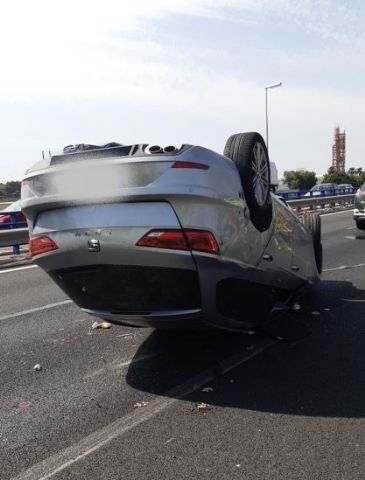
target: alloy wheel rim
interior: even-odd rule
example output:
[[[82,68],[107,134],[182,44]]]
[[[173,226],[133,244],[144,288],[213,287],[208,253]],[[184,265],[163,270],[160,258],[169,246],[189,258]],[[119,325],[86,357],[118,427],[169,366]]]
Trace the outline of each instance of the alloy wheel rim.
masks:
[[[258,142],[254,145],[252,159],[253,183],[253,187],[254,195],[258,205],[262,206],[265,204],[268,190],[269,188],[269,172],[268,167],[267,156],[265,151],[261,143]]]

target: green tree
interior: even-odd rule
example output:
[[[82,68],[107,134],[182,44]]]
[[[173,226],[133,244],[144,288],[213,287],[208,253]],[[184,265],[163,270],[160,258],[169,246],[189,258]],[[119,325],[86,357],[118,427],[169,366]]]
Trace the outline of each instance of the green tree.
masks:
[[[323,183],[334,183],[338,185],[339,184],[350,184],[357,188],[358,185],[358,178],[353,175],[348,174],[350,173],[340,172],[333,172],[328,169],[328,173],[323,176]]]
[[[21,182],[17,181],[10,181],[5,184],[5,187],[4,192],[6,197],[13,198],[20,198]]]
[[[317,184],[317,180],[315,172],[303,170],[298,171],[284,171],[284,180],[290,189],[308,190]]]

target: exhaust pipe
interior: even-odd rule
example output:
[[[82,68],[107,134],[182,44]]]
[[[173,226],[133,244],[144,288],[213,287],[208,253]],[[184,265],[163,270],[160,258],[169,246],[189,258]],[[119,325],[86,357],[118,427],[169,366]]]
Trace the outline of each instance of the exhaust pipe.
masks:
[[[149,146],[149,150],[148,148],[150,154],[156,154],[163,153],[163,149],[159,146],[158,145],[154,145],[150,147]]]
[[[164,153],[172,153],[177,151],[177,148],[175,146],[171,145],[164,147],[163,150]]]

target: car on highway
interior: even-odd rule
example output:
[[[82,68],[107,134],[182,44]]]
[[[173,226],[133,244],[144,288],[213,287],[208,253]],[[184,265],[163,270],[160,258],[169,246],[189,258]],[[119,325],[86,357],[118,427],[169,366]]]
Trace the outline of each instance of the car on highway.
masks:
[[[0,229],[7,229],[11,227],[15,223],[21,224],[17,226],[22,226],[22,227],[26,226],[26,219],[24,215],[21,211],[21,200],[18,200],[9,205],[3,210],[1,211],[0,216]]]
[[[351,193],[354,189],[353,185],[349,184],[340,184],[335,187],[339,190],[347,190]]]
[[[114,323],[143,327],[189,329],[198,326],[208,326],[237,331],[247,331],[266,321],[278,301],[289,302],[300,292],[317,283],[322,267],[322,248],[319,216],[310,214],[301,219],[270,191],[270,165],[266,145],[260,134],[250,132],[232,135],[227,141],[222,155],[201,146],[187,145],[162,147],[146,144],[102,146],[76,145],[39,162],[28,170],[22,183],[22,208],[28,218],[30,238],[29,248],[34,262],[44,269],[68,296],[87,313]]]
[[[355,195],[353,215],[354,220],[358,229],[363,230],[365,230],[365,183],[363,183],[359,189],[357,191]]]
[[[303,196],[305,197],[320,196],[328,196],[335,195],[336,193],[337,185],[333,183],[325,183],[323,184],[319,184],[312,187],[309,192],[308,192]]]

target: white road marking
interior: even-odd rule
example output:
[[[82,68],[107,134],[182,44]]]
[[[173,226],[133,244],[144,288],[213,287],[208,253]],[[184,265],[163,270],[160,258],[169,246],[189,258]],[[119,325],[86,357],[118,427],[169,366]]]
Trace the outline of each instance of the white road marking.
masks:
[[[355,268],[364,267],[365,265],[365,263],[359,263],[361,264],[353,265],[344,265],[337,267],[325,269],[323,269],[323,272],[335,271],[340,270],[351,269]]]
[[[343,210],[336,212],[332,212],[320,214],[322,216],[327,215],[325,216],[331,215],[335,215],[352,212],[353,209],[349,209],[347,210]]]
[[[200,389],[205,385],[213,380],[219,375],[224,374],[261,353],[278,342],[278,340],[267,339],[259,342],[255,345],[255,350],[248,354],[246,350],[237,354],[235,354],[214,366],[191,378],[190,380],[166,393],[162,396],[157,396],[155,400],[151,401],[145,409],[138,409],[120,418],[103,428],[87,436],[76,444],[62,450],[41,462],[34,465],[11,480],[46,480],[50,478],[88,456],[101,448],[110,442],[144,422],[152,418],[179,400]]]
[[[365,300],[363,299],[349,299],[341,298],[342,301],[357,303],[365,303]]]
[[[0,270],[0,274],[15,272],[19,271],[24,270],[35,268],[38,268],[38,265],[28,265],[30,266],[16,267],[9,269]]]
[[[351,240],[356,240],[356,237],[354,236],[346,236],[343,238]]]
[[[0,316],[0,321],[9,319],[36,312],[49,309],[63,305],[70,304],[68,303],[73,303],[72,300],[66,300],[60,302],[49,304],[43,306],[30,309],[6,315]]]
[[[160,352],[156,352],[158,353],[149,354],[139,357],[135,359],[131,359],[127,361],[121,362],[112,362],[99,369],[96,370],[84,376],[85,380],[86,379],[92,378],[101,374],[105,373],[105,371],[109,371],[118,370],[122,368],[126,367],[132,364],[138,363],[157,356],[160,355]]]

